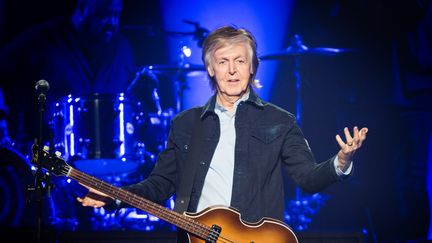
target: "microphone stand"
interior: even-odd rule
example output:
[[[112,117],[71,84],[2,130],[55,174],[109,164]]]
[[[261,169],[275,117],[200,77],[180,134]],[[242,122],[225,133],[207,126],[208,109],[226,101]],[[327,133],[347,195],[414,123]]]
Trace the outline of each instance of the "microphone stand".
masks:
[[[43,132],[44,128],[44,117],[46,98],[45,92],[49,89],[49,85],[47,81],[41,80],[37,82],[35,87],[39,94],[38,96],[39,112],[39,136],[37,140],[38,148],[38,154],[36,163],[37,169],[35,175],[35,184],[36,200],[38,208],[37,227],[37,242],[40,243],[43,223],[42,224],[43,214],[43,193],[50,190],[50,183],[46,181],[48,180],[48,176],[42,172],[42,162],[43,142],[44,136]]]

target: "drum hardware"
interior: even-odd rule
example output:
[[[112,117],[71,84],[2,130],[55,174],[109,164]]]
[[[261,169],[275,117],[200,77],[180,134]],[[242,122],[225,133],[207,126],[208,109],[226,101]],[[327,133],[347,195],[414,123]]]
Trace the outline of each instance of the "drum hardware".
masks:
[[[185,104],[188,105],[188,97],[183,96],[193,87],[206,90],[209,89],[208,84],[205,79],[207,78],[204,65],[189,63],[183,58],[178,63],[170,64],[161,64],[149,65],[141,67],[137,73],[136,77],[128,88],[128,92],[146,104],[154,102],[157,105],[150,105],[154,108],[145,112],[143,121],[149,122],[145,126],[149,124],[153,126],[157,126],[159,120],[165,123],[156,129],[164,128],[165,131],[159,133],[167,136],[162,139],[165,143],[169,131],[170,121],[174,115],[185,109]],[[200,92],[197,100],[195,106],[203,99],[208,100],[207,93],[213,94],[211,92]],[[203,82],[198,85],[194,82],[192,87],[191,83],[199,78]],[[161,151],[162,145],[157,149],[149,149],[152,151]],[[161,144],[160,136],[156,138],[157,144]],[[150,101],[148,97],[154,97]],[[151,137],[156,135],[154,134],[146,137]],[[153,89],[152,93],[147,90]],[[147,131],[152,130],[147,128]]]
[[[165,148],[170,122],[174,113],[170,110],[151,113],[145,112],[145,105],[133,96],[122,94],[94,94],[83,97],[75,97],[71,95],[64,97],[53,106],[52,121],[55,133],[54,149],[60,151],[66,159],[80,169],[118,186],[129,184],[143,179],[143,174],[147,174],[154,165],[155,154]]]
[[[351,52],[351,49],[347,49],[326,47],[315,47],[311,48],[303,44],[301,36],[296,33],[290,40],[291,45],[284,50],[279,52],[263,55],[258,58],[262,61],[271,60],[283,60],[289,58],[294,58],[294,75],[296,82],[296,116],[297,122],[300,126],[301,122],[302,103],[301,100],[301,86],[302,84],[300,72],[300,57],[305,56],[332,56],[347,52]]]
[[[145,67],[157,74],[172,75],[171,78],[172,85],[174,89],[175,103],[174,106],[176,114],[177,113],[181,112],[184,108],[182,100],[183,100],[183,93],[186,88],[188,88],[186,84],[186,75],[196,71],[200,72],[205,71],[204,65],[193,64],[187,62],[181,61],[176,64],[170,64],[150,65]]]
[[[143,112],[155,112],[159,114],[162,112],[160,101],[159,93],[159,81],[157,77],[152,70],[146,66],[138,69],[140,70],[137,71],[134,79],[131,83],[126,90],[126,94],[133,97],[143,109],[141,109],[141,116]]]
[[[301,76],[299,71],[300,67],[300,57],[305,56],[332,56],[347,52],[351,52],[351,49],[347,49],[326,47],[317,47],[311,48],[303,44],[301,36],[296,33],[290,40],[291,45],[284,50],[279,52],[263,55],[258,58],[262,61],[271,60],[283,60],[289,58],[294,58],[295,64],[294,71],[294,75],[296,82],[296,114],[297,122],[300,126],[301,122],[301,109],[302,105],[300,97],[301,97],[301,84],[302,86]]]
[[[193,36],[193,39],[197,41],[197,43],[198,47],[202,48],[204,40],[208,35],[210,32],[209,30],[200,26],[199,22],[196,22],[188,20],[184,20],[182,21],[190,25],[193,25],[195,29],[194,31],[185,32],[175,31],[165,31],[166,33],[170,35],[181,36]]]
[[[290,40],[291,45],[286,48],[285,50],[278,52],[263,55],[258,58],[263,61],[268,60],[281,60],[292,57],[307,56],[311,55],[316,56],[332,56],[337,55],[342,53],[351,52],[354,50],[350,49],[343,48],[321,47],[309,47],[303,44],[301,36],[296,33]]]
[[[62,153],[64,157],[73,162],[76,166],[100,176],[111,176],[118,173],[121,174],[128,173],[136,170],[138,166],[138,151],[142,149],[136,131],[142,119],[144,114],[141,110],[139,103],[123,94],[110,95],[100,94],[95,94],[84,97],[74,97],[71,95],[64,97],[58,102],[55,105],[52,117],[52,123],[54,124],[55,136],[54,148]]]
[[[91,173],[96,177],[117,186],[127,185],[145,179],[153,168],[156,157],[152,149],[154,137],[146,137],[149,129],[166,132],[162,127],[169,123],[170,117],[165,117],[166,111],[149,115],[146,111],[143,102],[136,100],[133,96],[122,94],[93,94],[87,96],[77,97],[70,95],[62,98],[56,103],[52,105],[52,117],[51,122],[54,132],[54,144],[55,150],[61,151],[63,155],[78,168]],[[53,193],[60,195],[49,200],[51,215],[48,219],[50,225],[59,229],[75,230],[79,228],[79,222],[75,216],[76,212],[73,205],[67,210],[58,205],[69,205],[61,200],[75,202],[76,190],[72,182],[56,181],[55,184],[64,184],[53,188]],[[93,220],[97,216],[90,213],[92,215],[80,215],[80,218]],[[160,134],[160,141],[168,136]],[[58,191],[58,188],[64,188],[65,192]],[[158,118],[160,122],[153,122]]]

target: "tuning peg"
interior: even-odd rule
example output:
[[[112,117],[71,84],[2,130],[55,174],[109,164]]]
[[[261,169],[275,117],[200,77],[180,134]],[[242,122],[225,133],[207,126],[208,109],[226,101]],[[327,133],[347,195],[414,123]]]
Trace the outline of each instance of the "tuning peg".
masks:
[[[46,146],[46,144],[43,148],[43,150],[48,151],[49,151],[49,146]]]
[[[56,151],[55,154],[56,156],[60,157],[61,156],[61,152],[60,151]]]

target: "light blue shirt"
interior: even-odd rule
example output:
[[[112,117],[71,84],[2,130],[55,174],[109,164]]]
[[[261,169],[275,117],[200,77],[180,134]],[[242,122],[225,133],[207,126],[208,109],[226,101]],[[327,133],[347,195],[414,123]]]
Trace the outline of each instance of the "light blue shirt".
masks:
[[[220,121],[220,137],[204,182],[203,188],[197,208],[198,212],[212,205],[222,205],[229,206],[231,201],[232,188],[233,182],[234,165],[236,133],[235,128],[235,116],[237,107],[240,102],[249,99],[249,92],[234,103],[233,110],[229,111],[216,102],[215,108],[215,112],[218,116]]]

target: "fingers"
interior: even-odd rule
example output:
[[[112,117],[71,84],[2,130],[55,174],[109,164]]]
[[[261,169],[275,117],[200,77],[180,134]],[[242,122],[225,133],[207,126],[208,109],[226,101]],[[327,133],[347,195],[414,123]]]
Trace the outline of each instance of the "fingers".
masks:
[[[344,132],[347,143],[347,145],[351,146],[353,143],[353,139],[350,134],[349,130],[346,126],[344,129]]]
[[[362,128],[359,132],[359,146],[361,146],[363,142],[366,138],[366,135],[368,131],[368,128]]]
[[[339,135],[336,135],[336,139],[339,145],[342,149],[346,148],[357,149],[361,147],[363,142],[366,138],[366,133],[368,132],[368,128],[365,128],[359,129],[356,125],[353,129],[353,136],[351,136],[351,134],[348,128],[346,127],[344,128],[344,132],[346,143],[345,143]]]
[[[335,135],[337,136],[335,137],[337,142],[339,145],[341,149],[342,149],[347,146],[343,141],[339,135]]]
[[[368,132],[368,128],[363,128],[359,130],[357,126],[356,125],[353,129],[353,135],[352,137],[347,127],[344,128],[344,132],[346,141],[346,144],[339,135],[336,135],[336,140],[339,145],[341,149],[338,153],[339,162],[343,161],[343,163],[345,163],[352,160],[355,153],[362,145],[363,142],[366,138],[366,133]]]
[[[86,206],[93,207],[97,208],[105,206],[105,203],[102,201],[95,200],[88,197],[81,198],[77,197],[77,201],[81,203],[83,205],[81,206]]]
[[[353,135],[354,133],[353,140],[358,143],[359,139],[359,130],[357,126],[356,125],[353,129]]]

